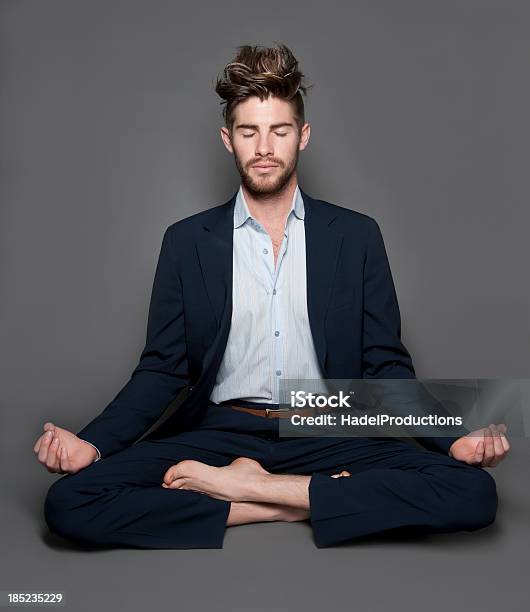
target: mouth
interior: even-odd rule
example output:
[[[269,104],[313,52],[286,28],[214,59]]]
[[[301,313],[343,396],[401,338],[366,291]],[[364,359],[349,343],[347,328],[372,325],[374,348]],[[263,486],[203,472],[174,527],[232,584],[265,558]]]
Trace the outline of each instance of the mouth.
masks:
[[[262,170],[270,170],[270,169],[278,167],[278,164],[257,164],[252,166],[254,168]]]

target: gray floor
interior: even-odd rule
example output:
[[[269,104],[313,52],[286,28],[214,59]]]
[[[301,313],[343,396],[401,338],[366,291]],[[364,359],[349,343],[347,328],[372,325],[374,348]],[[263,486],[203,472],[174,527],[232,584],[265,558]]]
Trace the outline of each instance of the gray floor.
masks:
[[[496,523],[475,533],[441,534],[410,540],[376,540],[324,549],[314,547],[310,525],[303,523],[265,523],[227,528],[223,550],[81,550],[48,533],[42,515],[42,501],[47,488],[56,477],[45,472],[29,455],[22,458],[16,467],[12,464],[3,489],[2,510],[2,565],[0,590],[44,591],[57,590],[64,592],[68,610],[194,610],[250,611],[273,610],[360,610],[364,612],[387,610],[472,611],[527,610],[530,493],[527,472],[530,455],[529,440],[515,439],[509,458],[492,471],[501,497]]]

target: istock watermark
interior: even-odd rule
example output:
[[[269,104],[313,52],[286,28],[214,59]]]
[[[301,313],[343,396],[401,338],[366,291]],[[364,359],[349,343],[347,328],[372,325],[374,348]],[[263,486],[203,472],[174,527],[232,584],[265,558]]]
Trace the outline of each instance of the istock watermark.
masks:
[[[283,380],[279,382],[280,402],[274,411],[284,417],[279,420],[279,436],[349,436],[430,437],[461,436],[494,423],[506,423],[512,437],[530,437],[530,379],[409,379],[337,379]]]
[[[335,408],[351,408],[350,400],[354,393],[352,390],[347,395],[341,390],[338,395],[332,395],[318,394],[311,392],[307,392],[303,390],[296,391],[291,391],[290,406],[299,408],[304,407],[324,407],[329,406]]]

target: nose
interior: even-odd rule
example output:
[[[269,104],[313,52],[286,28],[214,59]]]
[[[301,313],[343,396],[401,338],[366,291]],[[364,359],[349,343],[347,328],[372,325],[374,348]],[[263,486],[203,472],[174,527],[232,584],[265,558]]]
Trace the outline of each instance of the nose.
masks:
[[[273,149],[269,138],[267,134],[264,134],[259,136],[256,149],[256,156],[263,157],[273,153]]]

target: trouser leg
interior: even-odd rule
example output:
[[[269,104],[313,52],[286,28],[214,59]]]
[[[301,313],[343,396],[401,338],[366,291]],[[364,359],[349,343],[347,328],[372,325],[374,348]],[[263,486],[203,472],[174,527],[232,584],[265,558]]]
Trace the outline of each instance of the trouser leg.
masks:
[[[162,478],[169,467],[184,459],[193,459],[218,466],[229,464],[232,458],[223,454],[192,447],[168,440],[145,440],[91,465],[77,473],[64,475],[50,487],[44,503],[45,519],[51,531],[72,540],[102,545],[121,545],[144,548],[221,548],[231,502],[216,499],[194,491],[163,488]]]
[[[291,457],[283,467],[289,471],[289,462],[296,462],[295,472],[312,474],[309,486],[310,516],[316,547],[324,547],[391,530],[413,531],[424,533],[436,532],[471,531],[487,526],[494,520],[498,502],[495,482],[491,475],[482,468],[467,465],[440,453],[414,447],[409,443],[393,439],[345,438],[338,443],[323,438],[309,443],[314,452],[306,454],[305,462],[301,462],[299,457]],[[331,474],[343,470],[351,471],[351,477],[331,478]]]
[[[161,486],[166,469],[182,460],[191,459],[219,467],[227,465],[240,455],[266,462],[270,446],[271,424],[265,419],[217,406],[208,406],[203,419],[196,429],[161,438],[158,433],[153,433],[127,449],[104,458],[77,473],[63,476],[50,487],[44,503],[45,520],[52,531],[73,540],[102,545],[121,545],[145,548],[222,548],[231,502],[217,499],[195,491],[165,488]]]

